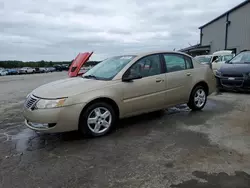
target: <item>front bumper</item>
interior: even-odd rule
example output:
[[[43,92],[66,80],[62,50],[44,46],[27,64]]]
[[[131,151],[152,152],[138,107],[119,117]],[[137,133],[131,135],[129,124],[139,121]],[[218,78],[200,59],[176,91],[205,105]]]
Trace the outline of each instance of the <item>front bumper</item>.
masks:
[[[52,133],[67,132],[71,131],[78,130],[79,119],[81,112],[85,105],[86,104],[80,103],[82,104],[77,104],[69,106],[61,107],[62,108],[45,109],[41,109],[31,110],[25,107],[24,107],[23,111],[23,115],[25,119],[25,125],[29,128],[36,131],[41,132]]]
[[[216,78],[217,88],[221,89],[232,90],[250,90],[250,78],[238,77],[220,77],[216,76]]]

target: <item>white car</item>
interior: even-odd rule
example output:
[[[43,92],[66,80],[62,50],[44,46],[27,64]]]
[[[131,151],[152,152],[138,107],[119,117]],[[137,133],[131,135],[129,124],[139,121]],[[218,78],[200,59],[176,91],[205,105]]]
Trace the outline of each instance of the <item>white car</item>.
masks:
[[[19,70],[19,74],[28,74],[35,73],[35,69],[30,67],[24,67]]]
[[[214,72],[220,68],[225,62],[230,60],[236,55],[231,52],[233,51],[223,51],[226,52],[221,55],[219,53],[218,56],[212,63],[212,68]]]
[[[194,58],[203,64],[209,64],[212,68],[214,72],[218,69],[220,68],[220,66],[228,60],[232,59],[234,56],[233,52],[229,50],[223,50],[215,52],[213,54],[209,55],[203,55],[197,56]]]
[[[4,69],[0,69],[0,76],[4,76],[8,74],[8,72]]]

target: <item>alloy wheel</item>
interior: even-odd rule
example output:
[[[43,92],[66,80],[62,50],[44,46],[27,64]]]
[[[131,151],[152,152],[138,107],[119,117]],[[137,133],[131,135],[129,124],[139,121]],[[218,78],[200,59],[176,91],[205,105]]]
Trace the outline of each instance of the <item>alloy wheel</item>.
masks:
[[[194,102],[197,107],[199,108],[203,106],[205,104],[206,100],[206,94],[204,90],[202,89],[198,89],[195,94],[194,98]]]
[[[98,107],[94,109],[89,113],[87,120],[87,123],[88,127],[93,133],[98,134],[102,133],[108,130],[110,127],[112,123],[112,115],[110,111],[107,108],[103,107]]]

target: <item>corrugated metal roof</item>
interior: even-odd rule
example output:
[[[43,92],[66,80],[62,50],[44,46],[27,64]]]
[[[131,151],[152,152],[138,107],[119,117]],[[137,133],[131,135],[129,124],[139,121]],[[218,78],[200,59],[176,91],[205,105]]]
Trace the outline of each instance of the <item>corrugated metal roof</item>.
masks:
[[[208,25],[212,23],[221,18],[227,14],[234,11],[235,10],[241,7],[246,5],[246,4],[250,3],[250,0],[247,0],[243,2],[231,9],[219,16],[207,23],[199,27],[199,29],[203,28]]]

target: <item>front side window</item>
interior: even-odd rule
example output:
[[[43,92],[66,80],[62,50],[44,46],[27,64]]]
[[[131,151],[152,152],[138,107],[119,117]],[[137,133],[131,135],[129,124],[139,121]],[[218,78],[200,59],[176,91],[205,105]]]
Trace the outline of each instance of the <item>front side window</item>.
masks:
[[[85,78],[89,78],[105,80],[112,80],[127,64],[137,56],[130,56],[126,55],[128,56],[118,56],[110,58],[107,59],[101,62],[88,71],[82,76]]]
[[[186,66],[184,57],[182,55],[174,54],[163,54],[166,65],[167,72],[172,72],[184,70],[186,69]]]
[[[233,64],[237,64],[250,63],[250,51],[245,51],[243,52],[242,52],[237,55],[228,62],[229,63]]]
[[[139,60],[134,64],[131,67],[128,71],[129,71],[128,75],[139,75],[143,77],[145,77],[157,75],[162,73],[160,57],[158,54],[153,55],[147,56]]]

